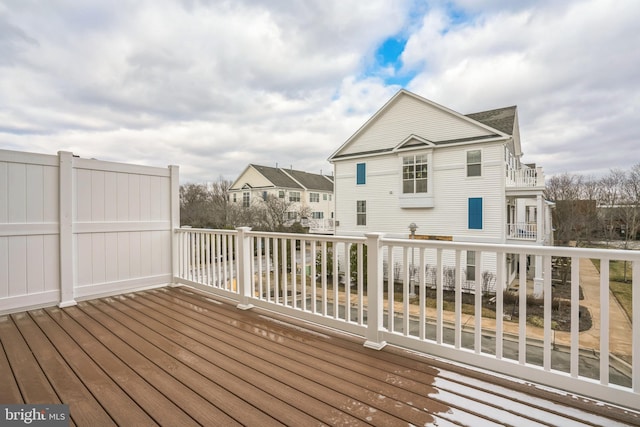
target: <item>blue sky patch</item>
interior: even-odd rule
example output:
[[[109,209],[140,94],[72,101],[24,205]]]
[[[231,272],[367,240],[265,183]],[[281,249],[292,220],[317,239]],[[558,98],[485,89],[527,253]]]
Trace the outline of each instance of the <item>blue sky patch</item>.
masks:
[[[415,77],[416,73],[413,71],[406,71],[402,69],[401,55],[404,50],[407,40],[403,37],[394,36],[388,38],[383,41],[375,52],[375,60],[373,64],[366,73],[367,76],[375,76],[384,80],[385,84],[390,85],[398,85],[404,87]]]
[[[376,52],[376,59],[379,64],[384,66],[389,65],[393,65],[397,70],[400,59],[400,56],[404,50],[407,40],[394,37],[392,37],[385,40]]]

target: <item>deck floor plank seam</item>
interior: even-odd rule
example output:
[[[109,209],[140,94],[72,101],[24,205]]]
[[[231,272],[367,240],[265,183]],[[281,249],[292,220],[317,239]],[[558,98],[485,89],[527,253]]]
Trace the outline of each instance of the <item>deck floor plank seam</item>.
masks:
[[[240,352],[231,356],[220,353],[220,349],[228,344],[221,341],[213,340],[209,335],[197,330],[197,324],[188,325],[179,321],[184,315],[177,312],[172,312],[160,305],[156,306],[150,302],[145,302],[143,298],[138,297],[133,301],[128,301],[127,304],[132,306],[135,311],[142,311],[146,306],[150,317],[158,322],[154,328],[165,327],[175,330],[173,334],[167,331],[162,334],[166,336],[170,335],[173,341],[187,347],[230,376],[232,381],[226,387],[233,387],[239,393],[243,393],[243,388],[234,384],[239,379],[260,389],[266,397],[275,397],[289,405],[293,404],[304,411],[325,422],[334,423],[338,420],[351,423],[357,421],[342,410],[334,411],[330,405],[325,405],[323,400],[307,396],[281,380],[276,379],[266,374],[249,363],[242,363],[249,356]],[[270,406],[265,406],[265,402],[254,399],[253,403],[265,410],[269,411]],[[328,397],[334,393],[327,393]],[[270,365],[267,370],[273,369]],[[289,414],[280,414],[281,417]],[[168,318],[173,319],[167,322]]]
[[[112,377],[85,352],[83,346],[72,338],[51,316],[52,311],[45,311],[46,316],[34,316],[34,320],[65,359],[71,368],[116,423],[120,425],[126,424],[127,422],[142,426],[158,425],[121,387]],[[75,407],[70,407],[70,414],[75,411]],[[57,316],[61,313],[52,313]]]
[[[364,338],[258,307],[240,311],[234,301],[180,285],[79,302],[76,306],[62,308],[53,307],[0,316],[0,403],[69,403],[72,425],[259,425],[264,426],[297,425],[435,425],[446,427],[466,425],[559,426],[640,426],[639,413],[568,394],[563,395],[530,383],[429,356],[427,344],[423,354],[391,345],[377,351],[364,347]]]
[[[2,340],[7,353],[7,358],[12,370],[16,376],[17,382],[24,400],[27,402],[39,404],[57,404],[62,403],[34,356],[28,344],[15,323],[16,318],[21,318],[29,315],[26,313],[17,313],[9,316],[10,321],[0,323],[0,340]]]
[[[261,417],[257,414],[251,412],[255,408],[212,380],[201,372],[198,357],[183,347],[171,346],[169,341],[161,334],[142,323],[140,318],[128,316],[116,308],[117,302],[108,304],[99,301],[86,304],[81,304],[80,308],[87,311],[91,309],[98,310],[119,324],[113,325],[112,330],[117,330],[125,325],[140,337],[131,342],[132,346],[143,353],[152,355],[150,360],[160,368],[166,370],[167,375],[173,376],[210,403],[217,410],[224,412],[228,416],[232,418],[242,416],[235,421],[246,425],[250,423],[260,425],[280,425],[270,416],[266,414]],[[108,324],[109,320],[104,319],[103,323]],[[191,367],[185,363],[190,361]],[[141,340],[145,341],[148,345],[143,344]],[[141,317],[143,313],[138,313]]]
[[[85,329],[102,343],[125,364],[159,392],[168,401],[172,403],[175,407],[165,409],[165,412],[178,409],[185,414],[183,421],[191,420],[190,424],[197,423],[203,425],[233,425],[232,419],[228,417],[216,408],[208,405],[207,401],[198,395],[190,388],[172,376],[168,375],[150,359],[148,353],[139,352],[133,346],[138,337],[125,326],[118,328],[113,325],[105,318],[96,318],[96,313],[88,313],[79,306],[66,310],[70,317],[82,324]],[[154,351],[150,348],[144,348],[148,352]],[[163,419],[168,415],[164,415],[161,419]]]
[[[229,357],[234,358],[251,352],[252,347],[262,350],[251,356],[247,363],[253,366],[259,366],[262,372],[267,372],[274,378],[285,378],[291,375],[297,376],[296,387],[302,392],[312,395],[322,394],[325,389],[335,392],[330,395],[334,405],[341,404],[346,398],[350,401],[349,405],[354,415],[360,415],[365,421],[390,416],[419,424],[432,421],[433,417],[428,414],[418,414],[416,408],[408,407],[404,402],[388,400],[383,396],[373,393],[358,384],[348,383],[346,378],[350,372],[343,372],[342,376],[323,375],[314,365],[306,365],[295,369],[297,361],[290,359],[288,354],[281,358],[276,354],[269,358],[272,353],[266,352],[262,343],[264,339],[258,335],[241,336],[241,332],[235,328],[231,331],[222,331],[215,328],[215,322],[204,329],[201,325],[206,323],[207,319],[203,313],[190,313],[196,317],[190,327],[197,328],[203,333],[215,333],[214,339],[222,341],[233,341],[234,345],[228,347]],[[379,412],[373,412],[362,414],[362,407],[376,408]],[[341,397],[336,396],[336,392],[341,393]],[[155,296],[146,296],[152,300]],[[382,423],[393,421],[389,419]]]
[[[5,346],[3,343],[2,337],[0,334],[0,382],[3,386],[0,389],[0,402],[5,402],[9,404],[20,404],[25,403],[21,393],[14,374],[7,357]],[[4,322],[8,321],[8,316],[5,318],[0,318],[0,322]],[[10,343],[4,342],[8,345]]]
[[[116,425],[112,419],[70,367],[58,350],[36,323],[33,318],[46,315],[40,310],[29,312],[29,316],[24,316],[15,320],[16,326],[28,342],[35,343],[31,348],[33,354],[51,385],[61,400],[74,408],[71,418],[74,423],[86,425],[92,423],[99,425]]]
[[[330,387],[340,390],[346,386],[348,390],[363,390],[364,394],[360,393],[360,399],[365,403],[384,411],[391,411],[397,418],[416,423],[417,419],[411,419],[411,415],[416,411],[425,411],[435,418],[448,417],[447,412],[451,410],[450,406],[439,404],[432,400],[428,401],[424,398],[426,390],[413,391],[398,387],[397,384],[389,384],[376,378],[365,378],[358,381],[354,380],[354,373],[349,369],[341,369],[341,373],[334,374],[335,378],[340,378],[341,382]],[[214,316],[218,315],[210,310],[197,310],[191,315],[196,317],[199,323],[207,323],[207,318],[197,318],[203,315],[200,311],[204,313],[209,312]],[[233,313],[240,313],[233,322],[236,329],[242,322],[241,317],[245,315],[255,318],[255,316],[234,310]],[[306,373],[307,377],[317,382],[326,382],[327,377],[320,374],[314,374],[315,378]],[[476,424],[480,422],[484,424],[488,423],[481,414],[475,414],[475,419]],[[258,335],[262,340],[261,347],[273,347],[272,343]],[[323,365],[316,363],[311,363],[312,371],[320,370]],[[216,322],[210,322],[206,329],[211,330],[217,327]],[[277,346],[286,346],[287,339],[279,340]],[[441,411],[439,416],[434,414],[434,404]],[[282,354],[288,357],[293,355],[290,350]],[[315,338],[311,336],[306,341],[306,345]],[[306,375],[302,371],[293,373],[299,375]],[[465,418],[473,418],[474,414],[468,414]],[[234,338],[239,338],[239,332],[235,332]],[[401,393],[404,400],[397,400]],[[189,306],[198,301],[189,301]],[[410,408],[404,402],[411,402]],[[247,351],[247,348],[240,348],[241,351]],[[348,360],[350,356],[346,355],[344,360]],[[236,346],[239,341],[234,339]],[[154,295],[158,292],[149,292]],[[349,381],[350,385],[343,382]],[[289,370],[292,364],[288,364]],[[382,386],[382,389],[375,388]]]
[[[399,418],[409,417],[408,421],[417,422],[417,420],[411,420],[409,416],[414,410],[427,411],[432,417],[437,410],[445,412],[451,408],[446,405],[439,405],[435,402],[424,398],[430,384],[420,384],[418,390],[414,390],[381,380],[380,378],[391,374],[378,371],[378,378],[363,376],[352,370],[343,366],[343,362],[351,362],[352,355],[344,355],[343,359],[332,363],[326,363],[326,359],[318,358],[287,347],[287,339],[278,340],[277,344],[261,335],[246,330],[234,331],[234,338],[241,338],[241,334],[246,334],[258,340],[257,345],[283,357],[291,359],[287,366],[288,370],[294,369],[295,364],[301,364],[292,372],[296,375],[303,375],[315,382],[326,383],[328,378],[335,378],[341,380],[337,383],[329,385],[337,390],[361,390],[366,394],[361,396],[363,403],[370,404],[379,409],[389,411]],[[210,331],[221,326],[214,318],[208,323],[206,318],[195,318],[199,323],[208,325],[206,330]],[[236,329],[246,322],[239,313],[234,322]],[[315,338],[311,335],[305,343],[309,344]],[[240,351],[247,351],[246,346],[240,346]],[[201,316],[204,314],[195,312],[192,316]],[[407,407],[404,402],[412,402],[411,407]],[[280,351],[277,347],[284,347],[286,351]],[[238,345],[238,339],[234,339],[234,345]],[[218,317],[215,312],[210,315]],[[221,329],[221,333],[229,333]],[[244,340],[248,341],[245,335]]]
[[[167,424],[167,419],[171,425],[193,425],[197,423],[177,405],[162,393],[113,352],[117,349],[102,342],[100,338],[95,336],[84,327],[89,319],[85,318],[80,319],[74,318],[69,314],[76,311],[78,307],[68,307],[64,309],[47,309],[54,319],[87,353],[97,365],[102,367],[145,412],[158,424]],[[148,378],[153,381],[161,379]]]
[[[352,351],[349,355],[346,350],[338,357],[327,353],[322,357],[320,347],[316,347],[317,336],[312,335],[307,338],[303,344],[296,340],[283,339],[289,334],[285,326],[274,325],[271,332],[282,334],[283,340],[274,345],[270,340],[264,339],[262,346],[282,355],[294,358],[298,362],[302,361],[294,356],[298,353],[304,354],[309,357],[319,357],[319,361],[315,365],[329,375],[341,376],[356,386],[365,388],[383,398],[389,397],[404,402],[411,402],[412,406],[423,409],[428,408],[431,414],[441,413],[440,417],[445,417],[447,412],[453,410],[468,412],[467,419],[473,419],[474,423],[489,423],[484,414],[490,412],[497,418],[515,425],[536,422],[534,418],[510,411],[503,411],[497,404],[490,407],[486,403],[476,400],[468,399],[463,395],[457,395],[457,401],[462,403],[453,407],[444,403],[444,399],[438,397],[435,387],[433,387],[434,377],[430,376],[427,381],[420,383],[412,378],[419,373],[412,369],[404,377],[388,373],[398,365],[386,366],[382,369],[375,367],[382,361],[376,357],[379,353],[366,348],[364,353],[357,352],[369,360],[356,361]],[[235,319],[234,326],[239,327],[239,322],[246,322],[244,315],[236,310],[229,310],[228,317]],[[397,412],[407,414],[407,408],[402,405],[397,405]],[[184,300],[188,304],[193,304],[198,301],[188,298]],[[305,352],[303,347],[316,349],[316,351]],[[277,347],[287,347],[286,351],[278,351]],[[502,416],[496,415],[496,411],[502,411]],[[210,323],[210,327],[216,327],[215,323]],[[212,312],[212,316],[220,316]],[[470,411],[471,406],[476,410]],[[160,293],[152,291],[154,295]],[[245,329],[244,333],[251,333]],[[362,374],[357,371],[367,372]],[[326,346],[327,342],[321,342]],[[357,347],[351,347],[351,351]]]
[[[550,393],[543,389],[538,389],[533,385],[526,383],[504,379],[486,373],[482,373],[429,357],[419,356],[391,346],[383,351],[377,352],[375,361],[383,360],[390,363],[389,370],[395,364],[406,367],[415,375],[417,369],[418,375],[422,372],[433,375],[434,369],[444,369],[448,371],[461,372],[485,383],[487,387],[472,386],[478,390],[493,392],[494,384],[502,384],[499,388],[506,390],[497,397],[513,401],[521,406],[508,412],[518,415],[528,411],[534,414],[529,417],[539,422],[541,417],[546,419],[545,423],[555,423],[586,425],[598,425],[602,423],[612,422],[609,414],[624,425],[635,425],[640,421],[636,413],[597,402],[589,403],[590,399],[582,399],[578,402],[570,396]],[[293,323],[297,326],[302,324],[304,329],[309,329],[309,335],[316,339],[305,338],[305,344],[312,346],[321,341],[328,341],[332,338],[324,338],[327,330],[321,327],[274,313],[265,311],[264,317],[282,325]],[[354,351],[366,356],[371,354],[370,350],[362,346],[362,340],[341,332],[339,340],[332,341],[332,355],[339,354],[343,351],[348,353]],[[176,294],[199,299],[204,302],[210,302],[211,298],[200,290],[179,287],[170,289],[157,289],[154,293]],[[245,311],[239,311],[229,304],[221,304],[217,310],[218,314],[222,312],[233,317],[237,313],[236,320],[242,316]],[[438,374],[439,388],[446,390],[451,387],[442,377]],[[596,410],[599,414],[590,414],[589,409]],[[580,409],[575,408],[576,403],[580,404]],[[514,399],[514,388],[518,390]],[[262,309],[253,309],[259,313]],[[535,400],[531,396],[539,396]],[[213,308],[213,302],[208,306]],[[399,354],[401,358],[395,358]]]

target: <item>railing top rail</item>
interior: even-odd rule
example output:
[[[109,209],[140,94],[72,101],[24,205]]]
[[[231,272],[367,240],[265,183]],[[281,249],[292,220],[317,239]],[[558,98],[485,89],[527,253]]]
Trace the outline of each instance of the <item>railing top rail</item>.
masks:
[[[640,251],[633,251],[617,249],[580,248],[556,246],[536,246],[512,244],[460,242],[429,240],[419,240],[403,238],[384,237],[382,233],[381,240],[383,244],[401,247],[418,247],[451,250],[470,250],[503,253],[525,253],[531,255],[569,257],[575,256],[585,258],[620,260],[640,262]],[[332,242],[361,243],[367,242],[365,237],[332,235],[328,236],[292,233],[288,233],[253,231],[248,231],[246,235],[255,237],[278,238],[283,238]],[[203,233],[233,235],[238,234],[237,230],[191,228],[177,228],[174,232],[198,232]]]
[[[197,228],[186,227],[182,226],[184,227],[176,228],[174,231],[177,233],[196,232],[212,234],[222,234],[233,235],[238,234],[237,230],[219,229]]]
[[[401,247],[420,247],[437,249],[460,250],[490,251],[500,253],[524,253],[532,255],[569,257],[576,256],[584,258],[607,259],[633,261],[640,262],[640,251],[632,251],[613,249],[582,248],[553,246],[537,246],[510,244],[477,243],[463,242],[456,242],[429,240],[415,240],[409,239],[387,238],[381,238],[383,244],[391,245]]]
[[[292,233],[269,232],[251,231],[246,235],[257,237],[277,238],[282,237],[300,240],[309,240],[333,242],[362,243],[366,242],[366,238],[355,236],[344,236],[326,235],[328,236],[319,235]]]

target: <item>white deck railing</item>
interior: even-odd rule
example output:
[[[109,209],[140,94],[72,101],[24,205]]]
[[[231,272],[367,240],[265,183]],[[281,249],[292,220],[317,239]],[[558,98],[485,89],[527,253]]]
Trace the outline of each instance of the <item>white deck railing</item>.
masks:
[[[520,169],[507,169],[506,174],[506,183],[507,187],[522,187],[526,188],[533,187],[544,187],[544,177],[543,168],[540,167],[532,168],[525,167]]]
[[[507,236],[509,239],[524,240],[537,240],[537,224],[534,223],[519,222],[515,223],[507,223]]]
[[[482,244],[392,239],[374,233],[363,237],[323,236],[253,232],[247,227],[233,231],[189,229],[176,229],[178,271],[174,280],[236,301],[241,308],[261,307],[362,336],[367,347],[378,349],[392,344],[633,408],[640,409],[640,252],[575,248]],[[626,336],[629,344],[625,350],[610,351],[616,338],[610,330],[609,260],[628,261],[632,266],[633,312]],[[495,267],[495,283],[506,285],[509,266],[516,266],[516,281],[509,283],[510,293],[465,292],[464,259],[466,251],[475,251],[475,265],[480,266],[476,278],[479,283],[483,263]],[[553,320],[552,269],[559,257],[570,260],[570,296],[561,303],[571,308],[569,332],[556,332],[556,324]],[[531,306],[527,302],[527,257],[542,257],[544,297],[539,303],[540,326],[532,326]],[[600,259],[599,298],[580,302],[580,260]],[[579,328],[580,304],[591,304],[590,313],[598,313],[599,336],[587,348]],[[384,265],[399,270],[390,275],[398,280],[385,280]],[[495,318],[483,317],[483,309],[496,312]],[[435,268],[435,283],[426,275]],[[504,296],[516,296],[507,306]]]

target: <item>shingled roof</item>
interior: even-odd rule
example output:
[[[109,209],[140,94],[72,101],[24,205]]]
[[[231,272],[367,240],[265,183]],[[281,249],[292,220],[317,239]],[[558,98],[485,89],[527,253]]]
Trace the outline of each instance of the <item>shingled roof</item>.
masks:
[[[290,169],[277,168],[259,165],[251,164],[251,166],[266,178],[276,187],[304,189],[331,192],[333,191],[333,183],[331,177]]]
[[[514,124],[516,113],[516,106],[512,106],[480,112],[469,114],[465,116],[500,131],[511,136],[513,134]]]
[[[333,192],[333,181],[328,177],[323,175],[304,172],[290,169],[284,171],[291,176],[305,187],[310,190],[315,190],[329,192]]]
[[[293,179],[288,175],[284,173],[281,169],[265,166],[251,164],[251,166],[259,172],[272,183],[275,187],[292,188],[298,188],[302,189],[302,186]]]

